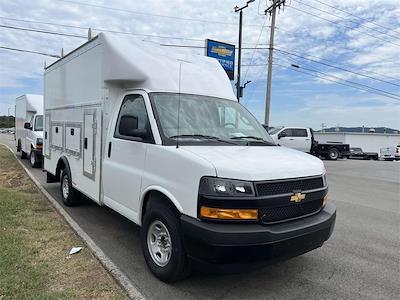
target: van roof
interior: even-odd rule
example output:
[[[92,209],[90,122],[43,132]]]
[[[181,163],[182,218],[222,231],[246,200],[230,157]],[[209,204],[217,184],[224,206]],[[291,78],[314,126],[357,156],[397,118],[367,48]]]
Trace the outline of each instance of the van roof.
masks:
[[[34,94],[25,94],[16,98],[17,101],[22,100],[26,100],[26,111],[30,111],[35,113],[38,114],[43,114],[43,97],[42,95]]]
[[[102,49],[97,55],[102,58],[97,62],[101,64],[102,80],[111,84],[117,84],[127,89],[141,88],[150,91],[165,91],[204,95],[236,100],[230,81],[221,65],[216,59],[192,53],[190,50],[165,47],[153,42],[139,41],[134,38],[124,37],[114,34],[99,33],[97,37],[84,44],[46,68],[46,73],[62,64],[58,62],[73,60],[75,52],[77,57],[100,45]]]

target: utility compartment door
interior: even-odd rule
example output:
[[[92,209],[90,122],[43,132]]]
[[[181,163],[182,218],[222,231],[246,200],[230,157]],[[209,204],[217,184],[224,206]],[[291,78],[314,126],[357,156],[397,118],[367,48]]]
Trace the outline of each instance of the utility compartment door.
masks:
[[[50,130],[51,118],[50,114],[46,114],[45,117],[45,123],[44,142],[44,156],[48,159],[50,159]]]
[[[83,140],[83,175],[94,180],[96,171],[95,145],[97,130],[96,109],[84,110],[84,126],[83,133],[84,131]]]

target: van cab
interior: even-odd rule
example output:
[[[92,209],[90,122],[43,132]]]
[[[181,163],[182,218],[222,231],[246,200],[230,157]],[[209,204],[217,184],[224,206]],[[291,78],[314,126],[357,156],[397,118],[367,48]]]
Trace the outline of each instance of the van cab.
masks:
[[[45,167],[48,182],[60,182],[60,192],[65,205],[78,205],[81,192],[100,205],[105,205],[131,220],[141,227],[141,244],[146,263],[154,275],[165,282],[174,282],[188,275],[192,266],[209,264],[215,268],[286,259],[319,248],[331,235],[335,224],[336,212],[334,204],[328,201],[328,185],[324,165],[320,159],[305,153],[277,146],[259,122],[235,98],[227,75],[216,60],[200,56],[182,59],[163,49],[154,49],[154,44],[140,44],[105,34],[101,34],[45,69]]]

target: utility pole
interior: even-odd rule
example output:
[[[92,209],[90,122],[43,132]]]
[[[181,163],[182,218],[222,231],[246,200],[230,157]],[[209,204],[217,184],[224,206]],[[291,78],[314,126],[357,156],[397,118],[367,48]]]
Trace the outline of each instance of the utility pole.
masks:
[[[8,109],[8,118],[10,115],[10,106]]]
[[[256,0],[248,0],[245,6],[241,7],[236,6],[234,9],[236,13],[239,12],[239,33],[238,52],[238,61],[237,80],[236,84],[237,92],[237,97],[239,103],[240,101],[240,97],[242,97],[242,89],[240,80],[241,70],[241,60],[242,40],[242,22],[243,14],[242,10],[248,7],[249,3],[251,3],[255,1]]]
[[[282,8],[280,7],[285,5],[286,0],[270,0],[273,1],[272,5],[265,10],[265,14],[269,14],[271,17],[271,23],[269,47],[268,66],[267,88],[266,93],[265,117],[265,119],[264,124],[268,126],[269,126],[270,104],[271,92],[272,70],[273,51],[274,41],[275,24],[276,14],[276,8]]]

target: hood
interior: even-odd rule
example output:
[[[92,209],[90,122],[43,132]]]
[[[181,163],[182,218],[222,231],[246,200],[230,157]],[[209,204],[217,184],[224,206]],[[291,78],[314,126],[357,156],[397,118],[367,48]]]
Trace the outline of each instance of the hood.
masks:
[[[215,168],[218,177],[236,179],[255,181],[270,180],[292,178],[320,175],[325,173],[325,168],[323,163],[320,159],[305,153],[285,147],[273,146],[215,146],[211,147],[205,146],[182,146],[180,147],[195,154],[210,162]]]

